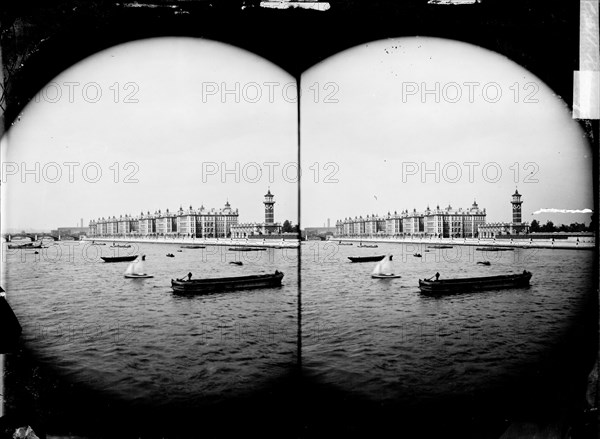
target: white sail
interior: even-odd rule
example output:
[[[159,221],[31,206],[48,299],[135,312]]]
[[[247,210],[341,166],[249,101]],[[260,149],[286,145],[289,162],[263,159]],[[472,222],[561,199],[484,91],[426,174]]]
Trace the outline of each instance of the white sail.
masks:
[[[134,261],[133,274],[139,275],[143,275],[145,274],[144,267],[143,259],[139,257]]]
[[[379,261],[375,267],[372,273],[374,275],[393,275],[394,273],[393,265],[391,260],[390,255],[386,255],[383,260]]]
[[[382,260],[381,273],[381,274],[386,275],[393,275],[394,273],[393,263],[392,262],[389,255],[388,255]]]
[[[135,262],[131,262],[125,272],[125,275],[129,275],[133,274],[134,270],[134,266]]]
[[[376,265],[372,273],[374,275],[380,275],[381,273],[381,271],[382,261],[379,261]]]
[[[125,272],[125,275],[145,275],[143,257],[139,256],[130,264]]]

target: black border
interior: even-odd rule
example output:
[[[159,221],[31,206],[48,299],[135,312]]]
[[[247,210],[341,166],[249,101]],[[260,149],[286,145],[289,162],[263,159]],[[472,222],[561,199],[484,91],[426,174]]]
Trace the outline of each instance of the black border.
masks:
[[[131,40],[164,36],[201,37],[232,44],[262,56],[288,71],[299,81],[303,71],[332,55],[360,44],[386,38],[420,35],[452,39],[478,45],[506,56],[539,77],[572,108],[573,72],[579,69],[579,5],[577,1],[539,0],[484,0],[473,5],[455,6],[429,5],[427,1],[361,0],[332,0],[330,11],[290,10],[269,10],[258,7],[258,0],[226,0],[156,1],[157,7],[130,8],[116,2],[75,0],[14,0],[0,12],[4,91],[1,102],[4,113],[4,129],[8,128],[39,89],[68,67],[100,50]],[[0,426],[28,423],[42,439],[46,431],[68,422],[65,431],[92,436],[129,437],[140,434],[145,437],[218,436],[261,434],[283,437],[381,436],[388,431],[399,437],[498,437],[506,427],[501,411],[503,400],[496,406],[461,414],[447,406],[457,401],[441,401],[434,407],[422,407],[400,414],[397,407],[384,407],[357,399],[302,375],[301,360],[301,297],[299,293],[298,310],[298,369],[279,379],[258,395],[248,395],[230,403],[211,406],[200,412],[181,407],[162,409],[129,406],[95,395],[90,404],[76,412],[54,411],[52,420],[45,417],[46,403],[34,400],[28,411],[2,418]],[[19,359],[7,360],[11,367],[30,372],[28,384],[40,386],[42,395],[51,395],[60,386],[52,371],[39,372],[30,353],[24,349]],[[588,335],[585,366],[597,356],[597,294],[583,319]],[[594,151],[594,211],[598,213],[598,121],[580,121]],[[589,432],[589,420],[576,410],[572,415],[583,433]],[[88,396],[83,389],[67,389],[67,397],[79,402]],[[476,409],[476,402],[464,401],[466,407]],[[598,292],[598,272],[593,284]],[[596,241],[596,264],[598,268],[598,245]]]

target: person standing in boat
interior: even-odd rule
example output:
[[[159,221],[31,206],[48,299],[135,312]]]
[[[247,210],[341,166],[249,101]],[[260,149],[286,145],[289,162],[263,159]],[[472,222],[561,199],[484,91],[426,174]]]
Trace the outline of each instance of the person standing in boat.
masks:
[[[439,280],[439,276],[440,276],[439,272],[435,272],[437,273],[433,276],[427,279],[425,279],[423,280],[432,281],[432,280],[435,275],[435,281],[438,281]]]
[[[185,277],[187,277],[187,281],[191,281],[192,275],[192,273],[190,272],[188,272],[187,276],[186,276],[183,278],[177,279],[177,281],[186,281]]]

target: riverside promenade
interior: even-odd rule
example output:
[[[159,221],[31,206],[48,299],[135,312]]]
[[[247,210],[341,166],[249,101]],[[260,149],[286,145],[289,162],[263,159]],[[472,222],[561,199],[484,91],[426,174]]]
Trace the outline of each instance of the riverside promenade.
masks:
[[[371,237],[365,238],[331,237],[328,241],[335,242],[370,243],[388,243],[411,244],[417,246],[439,245],[491,247],[530,248],[559,249],[586,250],[593,250],[595,247],[595,237],[585,237],[581,238],[571,237],[564,239],[500,239],[456,238],[410,237]]]
[[[127,243],[169,244],[194,245],[217,246],[252,247],[277,248],[295,248],[299,247],[299,240],[289,238],[279,239],[251,239],[215,238],[195,238],[173,237],[163,236],[165,237],[121,237],[117,238],[101,237],[93,237],[82,238],[82,241],[86,242]]]

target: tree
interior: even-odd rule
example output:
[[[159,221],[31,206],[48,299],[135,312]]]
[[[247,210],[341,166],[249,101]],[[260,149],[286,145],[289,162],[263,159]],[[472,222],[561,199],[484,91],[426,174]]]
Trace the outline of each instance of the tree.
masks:
[[[552,221],[548,220],[547,220],[546,224],[542,226],[541,225],[540,231],[548,233],[552,233],[552,232],[556,231],[556,229]]]
[[[570,226],[566,226],[565,224],[561,224],[558,228],[558,231],[561,232],[566,232],[570,231]]]
[[[540,226],[538,221],[534,219],[531,223],[530,228],[530,232],[539,232],[540,230]]]
[[[572,223],[568,226],[567,231],[572,232],[582,232],[586,231],[586,227],[585,224],[576,222],[574,223]]]
[[[292,226],[289,220],[285,220],[282,227],[282,232],[284,233],[288,233],[293,231],[292,228]]]

